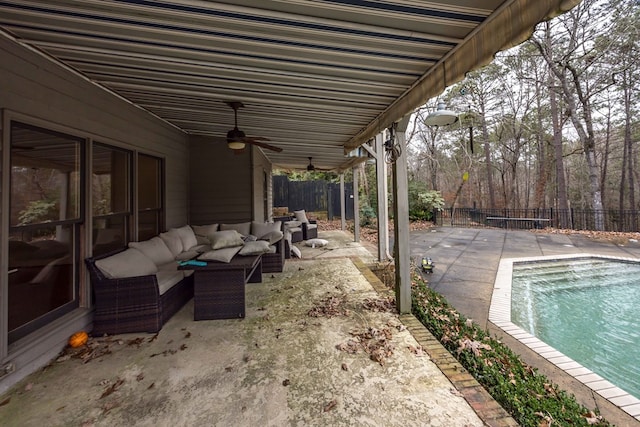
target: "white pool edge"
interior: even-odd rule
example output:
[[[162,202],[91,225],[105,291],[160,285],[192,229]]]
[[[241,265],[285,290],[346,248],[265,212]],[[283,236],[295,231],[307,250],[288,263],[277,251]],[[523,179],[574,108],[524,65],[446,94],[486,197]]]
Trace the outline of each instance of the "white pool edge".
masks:
[[[640,400],[555,349],[511,322],[511,298],[513,263],[548,261],[581,258],[599,258],[624,261],[639,262],[637,259],[581,253],[575,254],[501,259],[496,276],[489,313],[489,321],[571,376],[587,386],[592,390],[639,421],[640,421]]]

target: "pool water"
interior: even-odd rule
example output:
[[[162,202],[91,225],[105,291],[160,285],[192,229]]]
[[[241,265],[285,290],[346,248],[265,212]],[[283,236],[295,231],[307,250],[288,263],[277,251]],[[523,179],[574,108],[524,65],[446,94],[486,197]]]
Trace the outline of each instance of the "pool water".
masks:
[[[513,264],[511,303],[511,318],[512,322],[569,357],[636,397],[640,398],[640,263],[634,263],[595,258]]]

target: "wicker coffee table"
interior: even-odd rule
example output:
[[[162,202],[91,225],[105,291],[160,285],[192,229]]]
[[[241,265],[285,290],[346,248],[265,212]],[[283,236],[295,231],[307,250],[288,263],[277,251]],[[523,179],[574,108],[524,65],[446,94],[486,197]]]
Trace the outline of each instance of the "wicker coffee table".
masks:
[[[245,286],[246,282],[257,283],[262,281],[261,255],[245,256],[236,256],[228,263],[210,261],[204,266],[187,265],[177,267],[182,270],[194,270],[194,320],[245,318]]]

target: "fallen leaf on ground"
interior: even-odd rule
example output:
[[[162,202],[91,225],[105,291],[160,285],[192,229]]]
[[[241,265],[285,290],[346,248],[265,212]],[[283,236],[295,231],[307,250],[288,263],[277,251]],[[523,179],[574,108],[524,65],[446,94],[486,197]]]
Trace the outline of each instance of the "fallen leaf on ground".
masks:
[[[113,401],[115,402],[107,402],[102,408],[104,413],[106,413],[110,411],[115,408],[120,406],[120,404],[121,403]]]
[[[326,404],[325,404],[324,408],[324,412],[327,412],[333,409],[337,406],[337,401],[334,399]]]
[[[108,396],[116,391],[124,384],[124,380],[119,378],[118,377],[117,381],[107,388],[102,394],[99,399],[101,399]]]
[[[134,345],[138,347],[143,343],[145,339],[143,337],[139,337],[137,338],[131,339],[127,341],[127,345],[131,346],[135,346]]]
[[[7,405],[11,401],[11,397],[8,397],[8,398],[4,400],[1,402],[0,403],[0,407],[3,406]]]

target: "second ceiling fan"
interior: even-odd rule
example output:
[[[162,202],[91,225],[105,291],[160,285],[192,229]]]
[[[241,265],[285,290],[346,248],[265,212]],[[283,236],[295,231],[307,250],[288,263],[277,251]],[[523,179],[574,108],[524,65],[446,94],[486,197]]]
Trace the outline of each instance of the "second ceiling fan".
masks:
[[[308,157],[309,161],[309,165],[307,165],[306,170],[310,172],[315,171],[329,171],[332,169],[327,169],[317,168],[312,162],[312,157]]]
[[[281,152],[282,148],[268,144],[261,141],[269,141],[269,139],[265,137],[253,137],[247,136],[243,131],[238,128],[238,109],[244,106],[240,101],[233,101],[231,102],[226,102],[234,111],[234,129],[227,131],[226,141],[229,148],[235,150],[242,150],[246,144],[256,145],[256,146],[277,152]]]

